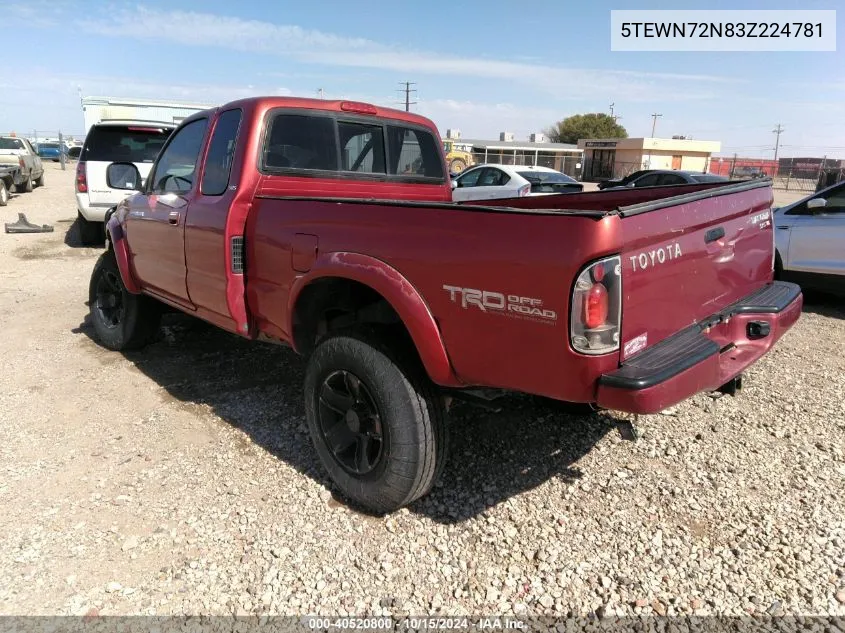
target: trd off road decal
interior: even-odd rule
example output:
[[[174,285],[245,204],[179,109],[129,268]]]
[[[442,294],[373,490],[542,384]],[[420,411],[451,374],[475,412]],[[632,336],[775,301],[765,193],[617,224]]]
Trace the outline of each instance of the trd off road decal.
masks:
[[[557,318],[556,312],[543,306],[543,301],[540,299],[496,292],[448,285],[444,285],[443,289],[449,292],[450,298],[453,303],[457,303],[464,309],[474,308],[486,313],[494,314],[540,321],[547,323],[554,323]]]

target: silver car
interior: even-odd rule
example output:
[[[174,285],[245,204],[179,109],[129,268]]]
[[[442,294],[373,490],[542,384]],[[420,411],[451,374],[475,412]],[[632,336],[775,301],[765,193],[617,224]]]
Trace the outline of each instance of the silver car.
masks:
[[[773,210],[776,245],[775,271],[778,278],[793,281],[808,289],[814,289],[845,295],[845,182],[841,182],[789,205]]]

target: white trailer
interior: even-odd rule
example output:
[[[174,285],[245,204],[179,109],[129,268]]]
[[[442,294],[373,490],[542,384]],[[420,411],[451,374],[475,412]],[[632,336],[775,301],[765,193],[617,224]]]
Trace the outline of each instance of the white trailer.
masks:
[[[215,107],[211,104],[190,103],[108,97],[91,96],[82,98],[82,104],[86,134],[93,124],[106,120],[124,120],[175,123],[179,123],[185,118],[199,111]]]

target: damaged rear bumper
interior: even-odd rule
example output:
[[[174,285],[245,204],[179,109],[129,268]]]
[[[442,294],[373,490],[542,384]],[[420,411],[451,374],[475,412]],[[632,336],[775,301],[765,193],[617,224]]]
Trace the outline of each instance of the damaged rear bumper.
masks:
[[[600,376],[596,401],[599,407],[635,413],[655,413],[686,399],[699,392],[714,390],[729,382],[766,353],[774,344],[799,318],[803,303],[800,287],[791,283],[775,281],[699,323],[683,330],[624,362],[618,370]]]

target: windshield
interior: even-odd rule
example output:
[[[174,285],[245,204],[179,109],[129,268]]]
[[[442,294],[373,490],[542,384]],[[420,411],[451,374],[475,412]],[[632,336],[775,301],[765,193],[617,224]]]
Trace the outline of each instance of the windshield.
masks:
[[[125,161],[137,163],[153,163],[159,151],[171,133],[171,129],[124,126],[95,126],[89,132],[85,142],[84,151],[84,161]]]
[[[58,144],[50,143],[41,143],[39,147],[43,149],[58,149]]]
[[[23,143],[20,139],[12,138],[0,138],[0,150],[18,150],[25,149]]]
[[[522,171],[517,174],[533,184],[568,184],[577,183],[576,180],[563,173],[559,172],[531,171]]]

